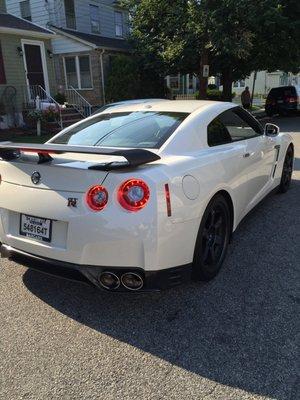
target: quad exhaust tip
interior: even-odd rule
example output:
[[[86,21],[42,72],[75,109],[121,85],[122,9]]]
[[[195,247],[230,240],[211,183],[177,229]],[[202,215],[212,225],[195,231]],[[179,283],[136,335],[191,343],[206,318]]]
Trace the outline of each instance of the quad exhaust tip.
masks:
[[[120,281],[119,277],[115,274],[111,272],[109,272],[105,271],[107,272],[102,272],[99,277],[99,282],[102,287],[108,290],[114,290],[118,289],[120,285]]]
[[[143,278],[138,274],[133,272],[129,272],[125,273],[121,276],[121,280],[114,272],[106,271],[101,273],[98,279],[101,286],[107,290],[115,290],[119,288],[121,284],[128,290],[133,291],[138,291],[143,287],[144,283]]]
[[[121,281],[124,287],[129,290],[134,291],[140,290],[143,286],[144,283],[142,278],[139,274],[130,272],[123,274],[121,278]]]

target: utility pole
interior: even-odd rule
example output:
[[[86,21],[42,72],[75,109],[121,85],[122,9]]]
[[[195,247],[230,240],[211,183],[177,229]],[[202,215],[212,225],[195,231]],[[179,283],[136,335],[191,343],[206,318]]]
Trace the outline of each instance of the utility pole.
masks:
[[[199,84],[199,95],[200,99],[206,99],[207,93],[207,89],[209,73],[208,57],[208,53],[206,49],[205,50],[204,48],[201,56],[200,65]]]
[[[257,77],[257,71],[255,71],[254,74],[253,80],[253,84],[251,98],[251,107],[253,106],[253,102],[255,87],[255,85]]]

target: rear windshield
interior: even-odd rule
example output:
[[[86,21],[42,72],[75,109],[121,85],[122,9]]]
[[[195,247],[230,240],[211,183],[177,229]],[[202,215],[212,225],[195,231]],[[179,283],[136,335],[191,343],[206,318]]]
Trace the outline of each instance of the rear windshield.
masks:
[[[296,96],[296,91],[295,87],[291,86],[286,86],[284,87],[280,87],[271,89],[270,94],[269,92],[269,97],[275,98],[280,97],[289,97]]]
[[[90,120],[85,121],[78,126],[70,129],[69,131],[60,135],[50,142],[60,144],[112,147],[137,148],[159,148],[170,136],[188,115],[187,113],[159,112],[148,111],[144,112],[124,112],[99,115]]]

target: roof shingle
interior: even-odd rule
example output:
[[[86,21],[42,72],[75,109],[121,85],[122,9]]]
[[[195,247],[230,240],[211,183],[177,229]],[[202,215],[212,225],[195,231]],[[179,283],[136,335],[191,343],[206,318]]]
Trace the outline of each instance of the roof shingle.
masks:
[[[100,48],[106,48],[115,49],[128,52],[131,51],[131,47],[128,41],[127,41],[123,39],[118,39],[101,36],[97,35],[74,31],[63,28],[61,28],[53,27],[58,31],[60,31],[67,34],[90,43]]]
[[[54,34],[51,31],[44,28],[38,26],[26,20],[22,19],[10,14],[4,13],[0,13],[0,28],[8,28],[22,30],[46,34]]]

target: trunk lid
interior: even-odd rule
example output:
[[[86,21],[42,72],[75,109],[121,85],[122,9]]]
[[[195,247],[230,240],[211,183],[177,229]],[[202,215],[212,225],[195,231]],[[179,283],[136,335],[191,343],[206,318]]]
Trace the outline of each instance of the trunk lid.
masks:
[[[22,157],[21,159],[10,161],[1,161],[0,166],[1,180],[8,183],[37,189],[48,190],[78,192],[83,193],[91,186],[97,184],[102,184],[108,173],[107,171],[93,170],[88,168],[96,164],[95,160],[91,161],[86,160],[84,161],[68,159],[54,159],[50,164],[38,164],[34,156],[29,157]],[[99,156],[98,162],[107,162],[115,160],[115,157]]]
[[[5,182],[12,184],[46,190],[80,192],[84,192],[92,185],[102,183],[110,170],[137,167],[141,165],[160,160],[158,155],[148,150],[142,149],[124,149],[102,148],[90,146],[75,146],[53,144],[49,143],[43,144],[13,143],[3,142],[0,145],[0,169],[1,179]]]

